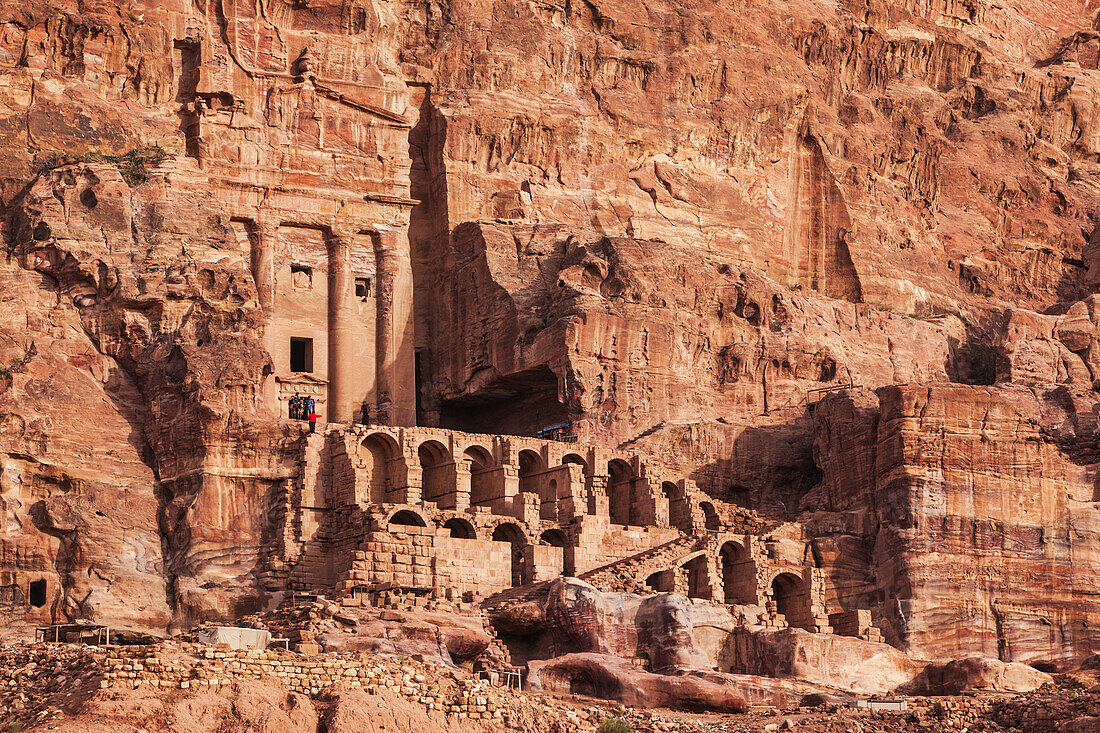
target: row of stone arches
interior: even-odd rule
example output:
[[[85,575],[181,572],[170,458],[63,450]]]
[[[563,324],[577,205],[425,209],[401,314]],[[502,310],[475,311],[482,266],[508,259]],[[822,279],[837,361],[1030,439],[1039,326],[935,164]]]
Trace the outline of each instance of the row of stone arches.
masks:
[[[416,466],[420,471],[421,499],[444,509],[454,509],[458,503],[458,468],[460,464],[470,475],[470,505],[474,507],[492,505],[503,498],[502,466],[489,448],[476,444],[468,446],[456,457],[443,442],[428,437],[416,447]],[[389,433],[379,432],[367,436],[361,440],[360,458],[368,489],[367,500],[371,503],[392,503],[403,500],[395,493],[408,484],[408,466],[398,443]],[[520,493],[535,494],[540,498],[540,518],[554,520],[557,516],[557,503],[561,498],[561,482],[555,477],[548,478],[541,476],[551,469],[538,451],[523,448],[517,455],[519,486]],[[589,473],[588,462],[578,453],[564,455],[559,465],[579,465],[586,477]]]
[[[462,517],[449,517],[439,525],[451,538],[470,540],[487,540],[509,544],[511,548],[511,582],[514,586],[531,582],[533,571],[528,566],[528,557],[527,548],[534,543],[524,529],[518,523],[507,521],[501,522],[479,533],[472,522]],[[411,509],[401,509],[392,513],[384,522],[387,531],[400,533],[409,531],[409,528],[427,528],[430,522],[418,511]],[[537,544],[565,549],[567,539],[564,530],[550,527],[539,534]]]
[[[761,603],[757,568],[746,545],[730,540],[720,546],[716,560],[720,583],[711,583],[711,558],[704,550],[682,558],[676,567],[652,573],[645,582],[650,589],[659,592],[684,592],[690,598],[718,600],[731,605],[757,605]],[[814,630],[814,621],[811,608],[809,587],[803,577],[789,571],[777,573],[770,582],[765,593],[775,603],[775,612],[784,615],[789,626]]]
[[[506,469],[497,452],[487,446],[475,443],[451,448],[441,439],[427,436],[416,445],[415,454],[406,457],[396,439],[390,433],[378,431],[365,436],[360,442],[360,499],[377,504],[422,501],[444,509],[464,508],[465,500],[459,497],[459,473],[468,474],[468,506],[485,507],[494,513],[511,515],[515,509],[506,503]],[[565,453],[555,465],[548,465],[544,453],[530,448],[521,448],[514,454],[513,475],[518,477],[518,494],[537,497],[538,515],[543,520],[559,520],[561,502],[572,498],[582,503],[569,472],[562,472],[562,466],[578,465],[585,489],[591,492],[595,476],[606,477],[607,512],[610,523],[626,526],[655,526],[661,513],[658,500],[662,498],[667,508],[667,525],[692,533],[697,522],[692,515],[692,505],[683,482],[661,481],[659,495],[651,494],[650,484],[633,462],[622,458],[609,458],[604,474],[580,453]],[[712,502],[702,502],[699,506],[706,529],[718,531],[721,524]],[[418,499],[402,489],[409,486],[410,471],[418,471],[420,490]],[[588,512],[598,514],[597,505],[589,504]]]

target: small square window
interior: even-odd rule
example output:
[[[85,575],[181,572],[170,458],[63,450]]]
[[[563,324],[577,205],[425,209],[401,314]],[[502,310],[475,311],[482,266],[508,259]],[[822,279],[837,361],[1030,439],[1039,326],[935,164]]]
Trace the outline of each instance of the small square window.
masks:
[[[355,292],[355,296],[362,300],[366,300],[372,296],[372,292],[371,287],[372,283],[370,278],[355,278],[354,284]]]
[[[291,372],[313,372],[313,340],[308,338],[300,338],[292,337],[290,340],[290,366]]]
[[[292,264],[291,269],[292,286],[297,289],[308,290],[312,290],[312,268],[304,265]]]

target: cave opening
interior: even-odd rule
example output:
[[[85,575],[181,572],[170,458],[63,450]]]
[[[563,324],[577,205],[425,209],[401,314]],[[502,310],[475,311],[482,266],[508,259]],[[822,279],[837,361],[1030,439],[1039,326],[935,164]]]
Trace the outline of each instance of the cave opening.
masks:
[[[40,608],[46,605],[46,595],[47,585],[45,580],[37,580],[31,582],[29,586],[29,604],[33,607]]]
[[[507,434],[535,437],[541,430],[569,423],[567,408],[558,398],[558,378],[548,367],[542,366],[499,378],[471,393],[442,402],[440,414],[440,427],[466,432]]]

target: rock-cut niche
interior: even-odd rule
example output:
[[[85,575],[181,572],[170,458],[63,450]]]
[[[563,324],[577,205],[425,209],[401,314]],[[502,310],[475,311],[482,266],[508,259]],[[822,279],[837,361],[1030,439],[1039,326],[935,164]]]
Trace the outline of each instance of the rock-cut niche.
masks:
[[[801,134],[791,159],[790,192],[791,209],[788,221],[786,242],[791,271],[791,285],[810,288],[830,297],[862,303],[862,287],[849,251],[848,243],[852,227],[843,195],[829,169],[819,141],[810,134]]]

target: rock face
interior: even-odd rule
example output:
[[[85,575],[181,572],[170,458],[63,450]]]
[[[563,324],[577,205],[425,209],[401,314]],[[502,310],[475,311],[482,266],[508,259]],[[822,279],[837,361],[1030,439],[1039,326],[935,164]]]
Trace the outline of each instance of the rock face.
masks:
[[[877,404],[841,396],[825,401],[814,414],[818,427],[815,448],[824,459],[824,481],[811,498],[813,511],[805,516],[809,525],[824,530],[818,541],[839,604],[853,604],[879,594],[874,615],[889,640],[920,659],[979,654],[1004,660],[1041,661],[1054,664],[1080,661],[1098,642],[1092,620],[1098,612],[1085,585],[1096,570],[1095,539],[1099,517],[1095,500],[1096,413],[1091,397],[1067,386],[1043,388],[1008,386],[982,388],[939,384],[880,388]],[[860,588],[850,597],[842,588]]]
[[[863,694],[879,694],[889,692],[901,685],[910,683],[923,666],[886,644],[876,644],[846,637],[811,634],[800,629],[779,630],[739,630],[730,636],[720,658],[721,669],[737,673],[794,679]]]
[[[160,630],[262,609],[294,589],[350,591],[363,579],[421,589],[421,579],[477,576],[426,571],[414,541],[390,537],[388,522],[418,522],[441,548],[474,539],[503,585],[637,561],[651,597],[609,600],[576,585],[508,620],[559,652],[646,654],[659,669],[715,665],[722,640],[682,634],[699,608],[680,594],[728,606],[720,623],[833,629],[885,640],[916,658],[986,657],[1066,665],[1098,651],[1097,559],[1099,206],[1096,7],[1084,2],[950,3],[849,0],[833,4],[743,0],[720,12],[700,0],[571,3],[240,0],[232,3],[48,0],[0,9],[0,201],[7,254],[0,268],[0,621],[102,620]],[[479,444],[347,431],[310,441],[287,409],[298,392],[314,398],[323,422],[435,427],[495,435]],[[506,435],[583,438],[575,454],[544,446],[534,459]],[[683,534],[701,545],[673,558]]]
[[[710,669],[721,666],[722,647],[730,631],[742,622],[720,604],[694,601],[679,594],[663,593],[647,596],[602,592],[581,580],[562,578],[552,583],[536,598],[520,603],[501,603],[488,608],[489,619],[499,634],[509,642],[514,660],[518,661],[524,652],[535,658],[557,655],[568,651],[608,654],[624,658],[640,656],[651,670]]]
[[[1023,664],[1014,662],[1005,663],[998,660],[978,657],[970,657],[943,663],[933,663],[924,668],[919,676],[901,688],[906,694],[925,695],[949,695],[978,690],[991,691],[1030,692],[1053,680],[1050,675]]]

